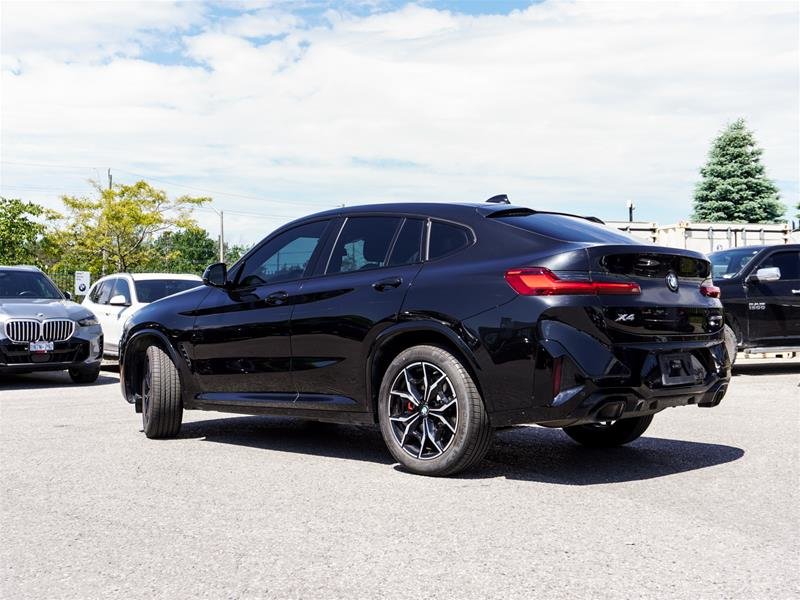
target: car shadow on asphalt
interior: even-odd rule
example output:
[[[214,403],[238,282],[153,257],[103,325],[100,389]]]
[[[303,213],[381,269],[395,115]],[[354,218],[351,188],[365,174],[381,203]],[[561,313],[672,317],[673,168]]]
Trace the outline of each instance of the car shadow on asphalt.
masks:
[[[733,375],[752,375],[756,376],[782,374],[792,374],[796,373],[800,374],[800,363],[796,362],[782,364],[773,362],[765,364],[760,364],[756,362],[749,362],[738,361],[733,367]]]
[[[734,461],[744,456],[744,449],[725,445],[650,437],[643,437],[626,447],[607,449],[589,449],[574,443],[560,430],[537,427],[516,427],[498,431],[493,445],[486,457],[478,466],[456,477],[467,480],[503,477],[510,479],[568,485],[595,485],[657,478],[709,467]],[[290,452],[387,464],[396,464],[385,446],[378,427],[338,425],[272,417],[258,416],[216,419],[184,423],[179,437],[284,452]],[[399,465],[397,471],[404,471]]]
[[[111,377],[101,374],[96,381],[90,384],[78,384],[73,382],[66,371],[56,371],[52,372],[46,372],[22,374],[6,374],[0,375],[0,390],[39,390],[62,387],[89,387],[117,383],[120,380],[116,377]]]

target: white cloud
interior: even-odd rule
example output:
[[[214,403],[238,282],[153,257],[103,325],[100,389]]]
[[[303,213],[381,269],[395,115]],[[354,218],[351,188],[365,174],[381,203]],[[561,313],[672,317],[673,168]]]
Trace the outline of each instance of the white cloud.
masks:
[[[554,3],[539,4],[506,16],[467,16],[415,6],[359,18],[344,11],[328,11],[326,24],[309,28],[278,4],[219,20],[196,5],[145,3],[98,13],[61,8],[34,27],[20,10],[3,10],[4,66],[2,78],[2,157],[4,161],[108,166],[165,180],[257,198],[217,195],[217,205],[232,210],[280,216],[235,223],[243,239],[254,240],[282,220],[335,204],[391,200],[480,200],[500,191],[527,205],[622,217],[626,199],[636,200],[639,217],[671,222],[689,214],[693,184],[713,136],[729,121],[743,115],[756,131],[770,176],[798,193],[798,9],[795,3]],[[186,65],[161,65],[135,58],[155,41],[185,48]],[[3,164],[4,194],[36,185],[36,169]],[[79,172],[54,168],[37,187],[75,186]],[[48,200],[43,190],[28,190],[30,199]],[[282,35],[278,40],[259,45],[256,38]],[[61,42],[51,43],[61,29],[71,31]],[[123,22],[125,27],[107,32],[108,22]],[[201,219],[213,229],[214,216]]]

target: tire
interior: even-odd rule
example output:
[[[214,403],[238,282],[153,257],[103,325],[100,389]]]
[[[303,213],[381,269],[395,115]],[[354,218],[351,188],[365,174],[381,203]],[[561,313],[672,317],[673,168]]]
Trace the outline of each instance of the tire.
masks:
[[[590,447],[612,447],[624,445],[638,439],[647,429],[655,416],[651,414],[643,416],[617,420],[610,424],[601,423],[563,427],[564,432],[575,441]]]
[[[180,430],[182,421],[182,411],[181,388],[179,374],[175,366],[168,355],[160,348],[156,346],[149,346],[144,356],[145,364],[143,369],[141,386],[143,431],[148,438],[157,439],[169,438],[177,435]]]
[[[473,380],[461,362],[446,350],[435,346],[421,345],[404,350],[391,363],[384,374],[378,397],[378,416],[383,438],[392,455],[406,469],[417,474],[433,476],[453,475],[478,463],[485,455],[492,441],[493,430],[481,396]]]
[[[70,368],[68,372],[71,379],[74,383],[85,384],[93,383],[98,379],[100,372],[100,366],[98,365],[94,367],[82,368]]]
[[[724,328],[724,338],[726,347],[730,360],[731,365],[735,364],[738,350],[738,337],[732,327],[725,323]]]

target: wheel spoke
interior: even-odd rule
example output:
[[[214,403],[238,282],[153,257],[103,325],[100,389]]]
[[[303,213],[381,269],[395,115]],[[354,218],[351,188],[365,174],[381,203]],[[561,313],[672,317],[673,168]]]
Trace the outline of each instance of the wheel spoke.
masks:
[[[421,433],[419,453],[417,458],[422,458],[423,453],[427,436],[426,425],[427,419],[423,419],[421,427],[422,435]]]
[[[419,412],[412,416],[415,417],[411,421],[407,423],[400,441],[400,445],[403,446],[407,437],[409,432],[414,424],[414,423],[419,416]]]
[[[446,404],[440,407],[434,409],[434,408],[429,409],[429,412],[435,415],[441,415],[444,411],[448,409],[452,406],[456,404],[457,400],[454,398]]]
[[[416,405],[420,405],[419,404],[415,397],[410,394],[404,392],[396,391],[391,391],[390,394],[396,395],[410,401]]]
[[[443,449],[442,448],[436,439],[435,430],[431,422],[426,418],[423,423],[423,427],[425,428],[427,435],[428,439],[431,441],[438,451],[437,456],[443,453]]]
[[[430,400],[430,396],[433,391],[442,381],[446,379],[446,377],[443,373],[430,387],[427,392],[425,398],[425,402],[428,402]]]
[[[433,416],[439,419],[443,424],[449,428],[452,433],[455,433],[455,429],[446,418],[442,415],[434,413],[431,413],[431,416]]]

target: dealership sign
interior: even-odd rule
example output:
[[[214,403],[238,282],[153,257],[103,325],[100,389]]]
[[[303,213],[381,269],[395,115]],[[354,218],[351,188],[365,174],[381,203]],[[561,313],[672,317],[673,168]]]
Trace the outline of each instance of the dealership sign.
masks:
[[[91,273],[86,271],[76,271],[74,278],[74,287],[75,295],[84,296],[86,295],[91,284]]]

